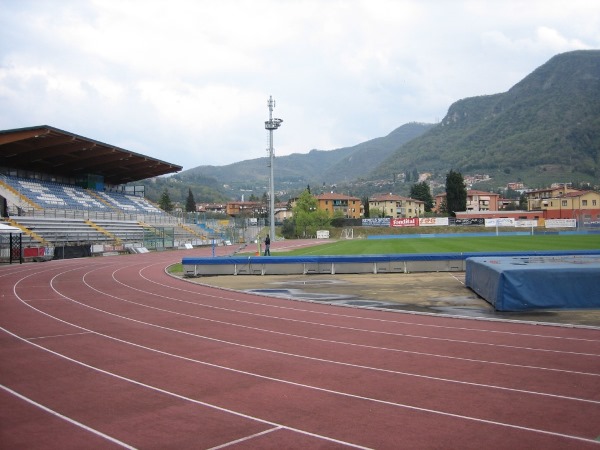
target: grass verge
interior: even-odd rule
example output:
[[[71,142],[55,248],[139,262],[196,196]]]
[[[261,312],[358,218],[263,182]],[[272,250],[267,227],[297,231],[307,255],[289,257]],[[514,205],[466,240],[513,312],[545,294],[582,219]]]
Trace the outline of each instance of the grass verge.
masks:
[[[505,251],[519,251],[530,250],[534,251],[557,250],[587,250],[600,249],[600,235],[566,235],[494,236],[486,237],[417,238],[407,239],[344,240],[312,247],[299,249],[287,252],[274,252],[273,256],[330,255],[390,254],[399,253],[427,253]]]

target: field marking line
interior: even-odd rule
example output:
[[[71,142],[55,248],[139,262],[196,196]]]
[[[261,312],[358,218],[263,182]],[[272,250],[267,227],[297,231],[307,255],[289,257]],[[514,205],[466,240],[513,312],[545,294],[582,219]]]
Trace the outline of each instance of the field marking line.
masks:
[[[66,416],[35,401],[1,384],[0,387],[1,388],[10,394],[50,414],[87,431],[106,440],[128,449],[134,450],[135,448],[119,440],[100,431],[90,427],[80,422]]]

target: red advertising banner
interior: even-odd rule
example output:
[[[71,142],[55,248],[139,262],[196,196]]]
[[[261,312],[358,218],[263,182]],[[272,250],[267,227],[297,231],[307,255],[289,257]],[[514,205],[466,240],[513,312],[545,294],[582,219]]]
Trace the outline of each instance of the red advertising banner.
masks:
[[[393,227],[417,227],[419,222],[419,218],[392,218],[390,221],[390,226]]]
[[[28,247],[23,249],[23,257],[33,257],[44,256],[45,252],[45,248],[43,247]]]

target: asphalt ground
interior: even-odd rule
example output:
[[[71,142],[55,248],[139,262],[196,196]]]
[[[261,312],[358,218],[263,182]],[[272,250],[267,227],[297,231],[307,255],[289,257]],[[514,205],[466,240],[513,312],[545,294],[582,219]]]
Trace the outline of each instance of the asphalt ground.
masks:
[[[239,291],[252,292],[262,295],[346,306],[376,308],[415,313],[437,314],[497,320],[505,320],[580,326],[600,327],[600,310],[541,310],[522,312],[499,312],[465,285],[465,272],[430,272],[428,273],[397,274],[275,275],[226,275],[189,278],[190,281],[216,287]]]

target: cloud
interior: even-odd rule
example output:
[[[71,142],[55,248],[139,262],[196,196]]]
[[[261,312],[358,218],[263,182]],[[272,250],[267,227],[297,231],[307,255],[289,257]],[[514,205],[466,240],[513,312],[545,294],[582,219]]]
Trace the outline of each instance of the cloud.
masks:
[[[505,91],[555,54],[575,49],[600,47],[600,14],[595,0],[572,0],[567,5],[561,0],[529,1],[356,0],[338,1],[300,0],[213,1],[199,0],[104,0],[22,1],[0,0],[0,124],[2,129],[48,124],[190,168],[203,164],[220,165],[266,156],[267,134],[263,122],[268,119],[267,100],[271,94],[277,101],[275,116],[285,120],[275,135],[275,154],[305,153],[312,149],[339,148],[384,135],[408,121],[441,121],[451,103],[462,98]]]

